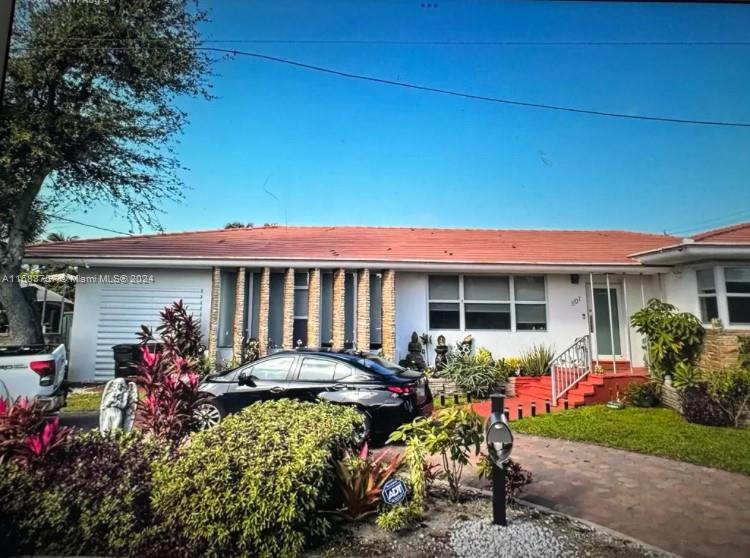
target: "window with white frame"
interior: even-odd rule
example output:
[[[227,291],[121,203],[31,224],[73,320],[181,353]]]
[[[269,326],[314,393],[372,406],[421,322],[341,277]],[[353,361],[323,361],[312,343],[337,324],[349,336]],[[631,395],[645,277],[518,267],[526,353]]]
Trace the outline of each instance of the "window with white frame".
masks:
[[[517,330],[546,330],[546,296],[545,281],[543,276],[529,276],[521,277],[513,277],[515,298],[514,302],[515,306],[515,318]]]
[[[741,325],[750,324],[750,267],[725,267],[724,271],[729,323]]]
[[[719,317],[718,304],[715,285],[714,271],[713,267],[708,269],[700,269],[696,271],[697,276],[698,292],[699,301],[700,305],[701,319],[703,323],[710,323],[711,320]]]
[[[429,319],[429,329],[484,330],[508,331],[513,330],[546,330],[546,295],[545,280],[543,276],[489,276],[467,275],[451,276],[435,275],[429,277],[428,293]]]
[[[511,330],[511,314],[510,277],[481,276],[463,276],[464,296],[464,329],[471,330]]]
[[[428,289],[429,293],[429,319],[430,329],[461,329],[460,316],[459,276],[430,276]]]

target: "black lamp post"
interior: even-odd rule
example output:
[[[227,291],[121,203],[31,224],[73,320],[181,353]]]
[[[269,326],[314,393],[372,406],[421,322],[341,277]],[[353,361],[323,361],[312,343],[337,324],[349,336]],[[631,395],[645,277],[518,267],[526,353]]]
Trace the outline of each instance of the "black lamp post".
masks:
[[[504,394],[491,394],[491,414],[487,422],[486,431],[486,440],[489,456],[493,463],[493,524],[507,526],[505,490],[505,463],[510,456],[513,445],[513,436],[504,412]]]

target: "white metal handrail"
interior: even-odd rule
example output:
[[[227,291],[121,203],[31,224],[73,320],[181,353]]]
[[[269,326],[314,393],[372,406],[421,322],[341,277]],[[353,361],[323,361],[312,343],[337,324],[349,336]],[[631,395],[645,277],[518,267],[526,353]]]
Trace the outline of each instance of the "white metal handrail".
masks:
[[[591,372],[591,338],[589,334],[576,339],[572,345],[552,360],[550,365],[551,377],[552,402],[555,406],[558,400],[581,380]]]

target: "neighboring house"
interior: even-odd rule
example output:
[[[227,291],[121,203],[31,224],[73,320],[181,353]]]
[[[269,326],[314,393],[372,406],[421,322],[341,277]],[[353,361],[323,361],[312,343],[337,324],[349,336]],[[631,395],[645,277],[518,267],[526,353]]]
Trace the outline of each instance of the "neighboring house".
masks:
[[[43,332],[50,335],[63,335],[65,331],[65,314],[73,311],[74,303],[71,299],[65,297],[42,285],[22,280],[20,286],[24,289],[33,289],[31,296],[35,306],[37,314],[40,318]],[[9,334],[9,324],[5,313],[0,304],[0,345],[4,336]]]
[[[441,333],[452,344],[471,334],[477,346],[489,348],[495,356],[517,356],[534,344],[552,345],[559,354],[579,337],[590,334],[593,358],[621,371],[644,366],[642,340],[629,325],[629,317],[654,296],[700,316],[706,324],[718,316],[727,328],[750,328],[750,223],[703,233],[689,239],[638,232],[395,228],[377,227],[290,227],[274,226],[70,241],[35,245],[26,250],[29,263],[78,265],[79,271],[70,355],[70,378],[75,381],[105,380],[113,375],[112,345],[133,341],[141,323],[155,325],[162,307],[181,298],[201,322],[212,357],[222,361],[238,353],[244,337],[258,337],[264,354],[276,347],[330,346],[334,348],[379,349],[392,360],[404,357],[411,332],[428,333],[433,338],[426,357],[432,363],[434,344]]]

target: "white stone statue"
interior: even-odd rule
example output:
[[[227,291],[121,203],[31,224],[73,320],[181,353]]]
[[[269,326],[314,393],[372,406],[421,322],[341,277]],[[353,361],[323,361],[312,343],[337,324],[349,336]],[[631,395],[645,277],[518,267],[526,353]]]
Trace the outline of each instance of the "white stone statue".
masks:
[[[104,434],[119,429],[129,432],[133,426],[138,396],[136,383],[128,382],[123,378],[116,378],[107,383],[103,392],[100,408],[100,432]]]

